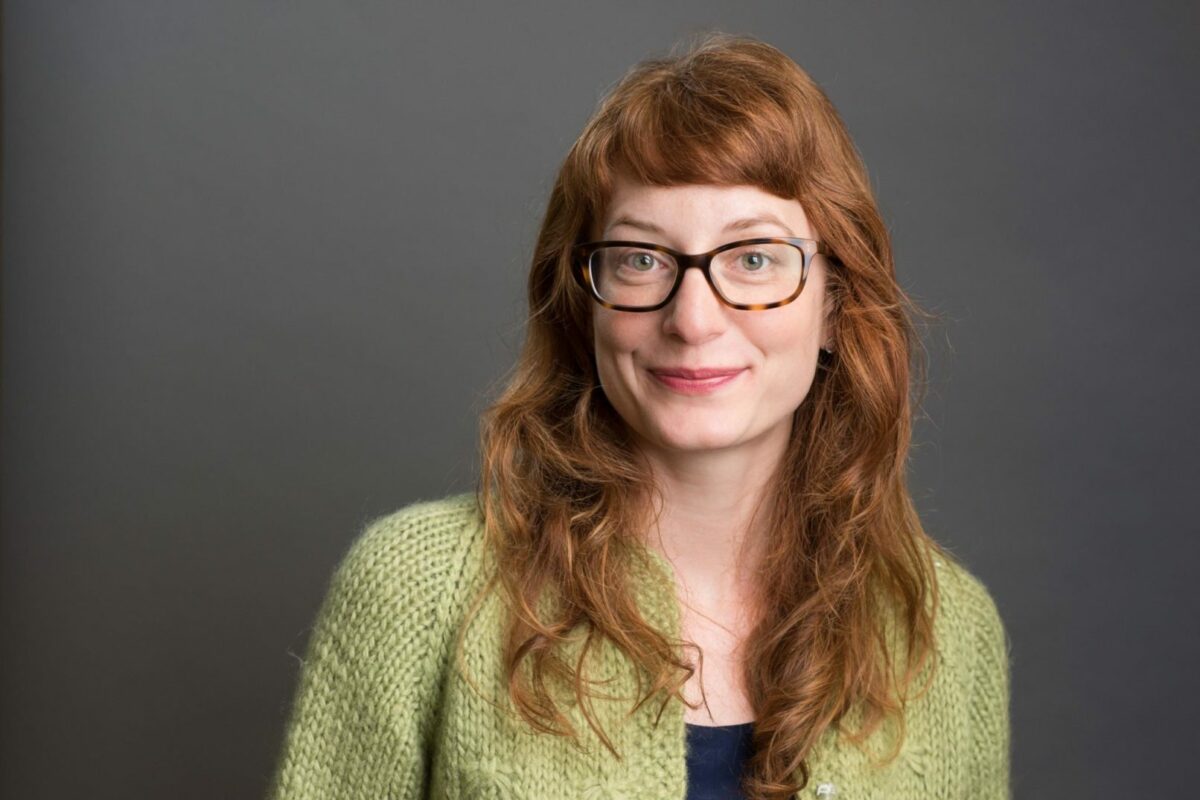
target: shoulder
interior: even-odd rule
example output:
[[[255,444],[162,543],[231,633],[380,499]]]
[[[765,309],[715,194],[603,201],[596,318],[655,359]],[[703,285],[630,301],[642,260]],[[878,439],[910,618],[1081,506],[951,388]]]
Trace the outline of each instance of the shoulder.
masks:
[[[995,597],[983,581],[958,559],[934,554],[934,561],[939,593],[938,632],[940,636],[963,645],[976,647],[985,643],[1005,645],[1005,628]]]
[[[447,660],[456,602],[462,597],[466,570],[478,552],[472,544],[482,528],[472,495],[456,495],[439,500],[414,503],[365,523],[338,564],[311,634],[282,754],[269,797],[278,798],[413,796],[420,791],[427,765],[420,755],[427,745],[438,710],[438,684]]]
[[[434,500],[418,501],[366,522],[343,559],[342,569],[370,573],[383,580],[393,577],[402,577],[409,581],[415,577],[436,578],[439,571],[454,568],[465,550],[482,529],[474,494],[465,493]]]
[[[333,576],[323,617],[358,628],[391,628],[399,618],[420,618],[423,627],[435,623],[449,623],[448,611],[462,595],[468,577],[466,573],[478,554],[474,545],[483,531],[474,494],[458,494],[435,500],[416,502],[366,522],[340,561]],[[387,639],[393,631],[378,630]]]
[[[953,713],[944,708],[932,717],[943,720],[942,730],[954,730],[952,747],[955,751],[944,756],[947,762],[957,759],[962,763],[967,784],[964,797],[1009,798],[1010,748],[1010,696],[1012,647],[995,598],[983,581],[959,561],[935,556],[940,598],[940,610],[935,625],[938,649],[949,672],[943,683],[957,710]],[[944,726],[948,714],[957,714],[958,726]]]
[[[946,676],[969,710],[971,728],[981,731],[991,743],[985,749],[994,754],[1005,753],[1012,656],[1012,646],[995,597],[982,580],[956,559],[934,556],[939,589],[939,609],[934,625],[937,650],[942,664],[949,672]]]

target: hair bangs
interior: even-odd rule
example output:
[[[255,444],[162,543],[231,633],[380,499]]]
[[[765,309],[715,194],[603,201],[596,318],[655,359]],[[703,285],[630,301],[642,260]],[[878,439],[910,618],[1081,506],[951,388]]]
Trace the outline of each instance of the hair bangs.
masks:
[[[611,195],[615,175],[622,174],[647,185],[752,185],[790,200],[801,197],[806,180],[802,154],[813,150],[805,139],[806,129],[788,108],[797,103],[784,99],[789,92],[781,77],[765,74],[746,76],[745,85],[731,92],[726,74],[719,85],[695,68],[682,74],[664,74],[651,81],[632,84],[630,96],[613,95],[581,138],[578,185],[589,187],[589,206],[599,215]]]

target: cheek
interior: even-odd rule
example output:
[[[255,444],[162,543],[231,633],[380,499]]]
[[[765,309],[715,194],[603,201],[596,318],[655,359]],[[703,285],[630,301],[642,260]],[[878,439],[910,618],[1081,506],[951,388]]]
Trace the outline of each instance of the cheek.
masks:
[[[799,316],[785,324],[773,325],[756,332],[755,340],[770,366],[771,381],[773,388],[792,400],[794,394],[805,394],[815,372],[820,342],[820,326],[807,315]]]
[[[645,340],[644,324],[633,315],[615,316],[615,311],[602,315],[598,314],[593,323],[593,338],[597,364],[611,363],[628,357],[637,348],[638,343]]]
[[[808,308],[807,304],[801,307],[797,302],[795,309],[790,306],[778,310],[786,312],[777,316],[768,316],[771,312],[758,312],[764,316],[748,318],[745,329],[748,337],[758,345],[768,355],[775,353],[796,353],[804,351],[818,339],[819,325],[815,310]]]
[[[594,341],[597,376],[603,392],[612,406],[627,421],[631,420],[640,404],[641,389],[637,377],[638,351],[647,340],[646,322],[635,315],[622,314],[617,319],[596,317],[594,328]]]

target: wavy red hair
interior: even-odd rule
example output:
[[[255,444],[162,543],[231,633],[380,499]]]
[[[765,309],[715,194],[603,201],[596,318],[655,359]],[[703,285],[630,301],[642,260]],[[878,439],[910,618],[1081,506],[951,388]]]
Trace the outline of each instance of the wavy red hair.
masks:
[[[538,236],[528,281],[529,320],[523,349],[505,390],[482,417],[479,504],[496,570],[484,591],[499,585],[508,612],[502,653],[513,705],[535,730],[577,737],[551,696],[546,680],[564,681],[587,710],[588,682],[581,660],[574,668],[559,655],[572,632],[586,631],[585,651],[598,637],[614,644],[650,680],[644,697],[683,698],[682,687],[696,668],[679,655],[678,645],[643,620],[630,590],[630,566],[653,516],[654,480],[599,386],[591,346],[592,299],[572,280],[569,252],[601,218],[618,171],[649,184],[751,185],[801,203],[816,233],[836,254],[827,273],[837,352],[822,355],[810,393],[795,413],[793,439],[763,505],[771,536],[761,578],[763,614],[746,640],[746,671],[755,717],[755,751],[744,787],[748,797],[781,800],[804,788],[810,777],[806,756],[832,726],[860,745],[889,718],[900,724],[887,761],[903,742],[903,711],[915,680],[935,655],[933,623],[938,603],[933,557],[951,558],[922,528],[905,483],[914,387],[923,387],[924,361],[912,320],[918,310],[896,281],[891,245],[862,162],[831,100],[794,61],[769,44],[747,38],[711,33],[678,54],[638,63],[606,96],[561,165]],[[617,758],[609,739],[589,714],[588,722]],[[561,602],[541,604],[547,590]]]

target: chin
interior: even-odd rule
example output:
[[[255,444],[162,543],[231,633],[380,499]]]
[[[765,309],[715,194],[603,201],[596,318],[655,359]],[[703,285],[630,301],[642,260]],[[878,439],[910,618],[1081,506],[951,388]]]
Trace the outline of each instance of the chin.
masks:
[[[698,422],[690,424],[685,423],[668,426],[658,426],[654,428],[652,440],[659,446],[670,450],[689,451],[706,451],[727,448],[738,444],[741,440],[739,432],[732,430],[727,422],[708,425]]]

